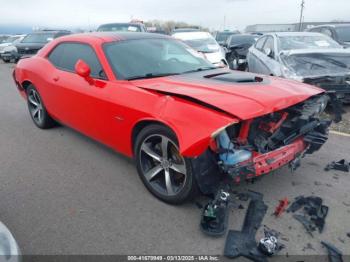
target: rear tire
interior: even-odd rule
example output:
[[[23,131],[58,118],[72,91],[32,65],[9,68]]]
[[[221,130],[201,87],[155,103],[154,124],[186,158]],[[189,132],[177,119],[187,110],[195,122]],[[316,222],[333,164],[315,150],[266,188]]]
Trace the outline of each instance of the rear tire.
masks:
[[[134,151],[137,169],[139,176],[146,187],[154,196],[163,201],[170,204],[180,204],[192,198],[197,194],[198,190],[195,178],[192,172],[192,165],[190,159],[181,156],[178,150],[178,142],[175,134],[168,128],[159,124],[154,124],[146,127],[139,133],[136,139]]]
[[[27,96],[28,109],[31,117],[34,123],[38,128],[45,129],[51,128],[55,126],[55,122],[49,115],[46,109],[42,99],[39,93],[36,88],[32,85],[29,85],[26,90]]]

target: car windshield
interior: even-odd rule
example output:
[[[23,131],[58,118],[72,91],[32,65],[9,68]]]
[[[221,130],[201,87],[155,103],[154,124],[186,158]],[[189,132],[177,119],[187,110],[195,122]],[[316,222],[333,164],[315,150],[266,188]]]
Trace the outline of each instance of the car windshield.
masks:
[[[205,70],[214,69],[215,67],[207,61],[198,53],[190,47],[179,41],[172,39],[164,39],[153,38],[149,39],[145,39],[129,40],[110,43],[104,45],[104,50],[116,76],[119,79],[129,80],[141,78],[150,78],[160,76],[173,75]]]
[[[220,47],[216,41],[209,33],[203,32],[195,32],[187,33],[189,32],[185,33],[176,33],[172,35],[174,37],[183,41],[190,46],[196,50],[203,53],[212,53],[220,51]]]
[[[293,36],[289,35],[290,36],[279,36],[280,46],[280,50],[306,49],[318,49],[337,48],[341,48],[341,46],[337,43],[328,37],[327,36],[319,35],[297,35]]]
[[[19,36],[12,36],[8,38],[3,42],[6,43],[13,43],[21,37]]]
[[[232,32],[218,32],[216,36],[216,40],[219,42],[227,42],[225,41],[229,38],[228,37],[236,33]]]
[[[343,27],[339,27],[335,28],[336,31],[340,41],[343,42],[350,42],[350,26],[341,26]]]
[[[106,25],[103,25],[99,27],[97,31],[102,32],[137,32],[141,32],[141,29],[139,25],[131,24],[110,24]]]
[[[251,45],[255,43],[255,42],[259,37],[255,35],[233,35],[235,36],[231,36],[230,41],[230,45],[234,45],[249,44]]]
[[[6,43],[8,38],[10,37],[6,36],[0,36],[0,43]]]
[[[50,33],[33,33],[35,34],[30,34],[25,37],[22,41],[22,43],[47,43],[54,38],[54,34]]]

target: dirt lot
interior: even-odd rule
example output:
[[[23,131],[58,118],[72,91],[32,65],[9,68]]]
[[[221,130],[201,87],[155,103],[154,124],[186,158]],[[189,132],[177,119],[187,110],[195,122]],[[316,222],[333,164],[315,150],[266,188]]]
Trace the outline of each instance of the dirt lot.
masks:
[[[211,238],[202,234],[199,229],[199,210],[193,202],[180,206],[170,206],[159,201],[149,194],[142,184],[131,161],[65,126],[45,131],[37,129],[31,121],[24,100],[19,96],[11,77],[12,65],[0,64],[0,156],[0,220],[8,226],[15,236],[24,254],[208,254],[219,255],[223,253],[225,238]],[[334,172],[324,172],[324,168],[329,161],[350,158],[350,137],[332,134],[328,142],[320,151],[304,159],[301,167],[294,174],[285,168],[252,184],[243,184],[236,189],[242,191],[249,189],[262,192],[269,209],[262,223],[281,232],[285,239],[286,248],[281,251],[281,255],[298,255],[327,254],[320,246],[320,240],[328,241],[338,247],[345,254],[350,255],[350,238],[346,236],[350,229],[350,173]],[[313,238],[307,234],[301,224],[286,213],[276,219],[271,215],[280,198],[287,197],[291,199],[300,195],[314,195],[321,196],[330,209],[323,234],[315,233]],[[233,209],[230,216],[229,229],[240,229],[247,207],[247,202],[242,202],[245,209]],[[350,121],[350,112],[346,116]]]

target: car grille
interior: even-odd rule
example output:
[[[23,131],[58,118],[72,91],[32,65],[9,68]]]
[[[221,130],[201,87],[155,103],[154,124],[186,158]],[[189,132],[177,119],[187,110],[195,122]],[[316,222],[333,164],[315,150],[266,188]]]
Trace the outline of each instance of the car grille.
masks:
[[[27,49],[29,50],[23,49],[18,49],[18,53],[22,55],[32,55],[37,53],[39,49]]]

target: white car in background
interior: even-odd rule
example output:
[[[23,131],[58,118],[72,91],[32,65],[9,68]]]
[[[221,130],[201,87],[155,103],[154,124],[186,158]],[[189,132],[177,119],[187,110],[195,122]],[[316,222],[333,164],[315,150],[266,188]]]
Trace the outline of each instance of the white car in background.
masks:
[[[203,55],[207,60],[213,64],[218,67],[226,67],[228,64],[225,58],[225,53],[224,49],[220,46],[211,34],[207,32],[197,31],[190,31],[188,32],[176,32],[172,34],[172,37],[181,40],[194,49]]]
[[[17,60],[16,59],[17,55],[17,49],[15,45],[17,43],[21,42],[24,38],[27,35],[12,35],[14,36],[10,36],[6,39],[0,44],[0,56],[2,60],[6,63],[10,62],[13,59]]]

